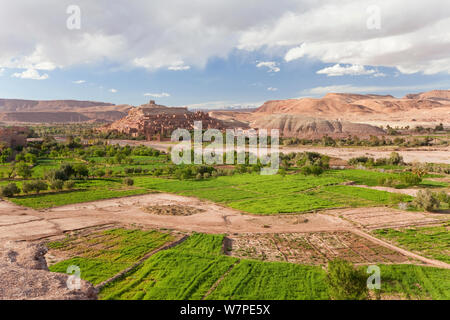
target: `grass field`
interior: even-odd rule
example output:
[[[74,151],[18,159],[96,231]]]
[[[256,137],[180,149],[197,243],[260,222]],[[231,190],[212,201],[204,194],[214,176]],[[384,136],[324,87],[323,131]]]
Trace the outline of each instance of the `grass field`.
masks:
[[[395,242],[399,245],[407,249],[418,253],[422,255],[448,263],[450,263],[450,231],[449,233],[450,223],[446,223],[440,226],[424,227],[412,227],[400,229],[385,229],[375,230],[373,234]]]
[[[147,300],[170,299],[201,299],[221,276],[238,260],[220,254],[223,239],[221,235],[194,234],[185,242],[175,248],[157,253],[123,278],[104,287],[99,295],[103,299],[142,299]]]
[[[315,267],[279,262],[263,262],[247,260],[243,260],[232,269],[232,270],[207,299],[230,300],[254,300],[316,300],[329,299],[326,282],[325,283],[326,273],[319,267]]]
[[[358,187],[336,185],[352,179],[348,177],[358,178],[359,174],[363,176],[360,181],[370,182],[366,176],[366,172],[362,170],[347,170],[355,173],[355,177],[348,173],[346,178],[340,177],[336,171],[331,171],[317,177],[298,174],[283,176],[278,175],[270,176],[263,176],[256,174],[246,174],[220,177],[216,179],[197,181],[187,180],[179,181],[149,177],[136,178],[136,186],[153,190],[176,193],[187,196],[191,196],[224,204],[230,207],[250,213],[257,214],[270,214],[303,212],[331,208],[367,206],[393,206],[401,202],[411,202],[412,197]]]
[[[168,234],[155,231],[145,231],[135,230],[116,229],[92,234],[86,237],[73,237],[67,238],[62,241],[48,243],[48,247],[52,249],[70,255],[74,256],[70,259],[62,261],[50,266],[49,271],[65,273],[68,266],[75,265],[81,268],[81,278],[96,284],[108,279],[122,270],[132,265],[146,254],[172,240],[172,236]]]
[[[382,295],[388,296],[391,295],[400,295],[401,298],[406,299],[422,299],[445,300],[450,300],[450,270],[444,269],[411,265],[381,265],[381,289]]]
[[[182,244],[172,249],[157,253],[138,268],[128,274],[123,278],[108,285],[101,291],[100,296],[104,299],[202,299],[219,279],[225,275],[225,279],[219,285],[207,298],[214,299],[327,299],[327,295],[324,283],[324,271],[319,267],[310,267],[284,263],[266,263],[243,260],[238,263],[238,259],[222,255],[221,251],[223,236],[219,235],[194,234]],[[235,263],[236,265],[229,274],[225,274]]]
[[[203,299],[281,300],[286,299],[298,300],[309,299],[329,299],[325,270],[318,266],[311,266],[282,262],[270,262],[242,259],[223,255],[222,250],[223,235],[212,235],[195,233],[176,247],[156,253],[143,263],[120,278],[106,285],[100,292],[100,299],[160,300]],[[51,271],[65,272],[68,265],[80,265],[82,278],[99,283],[124,269],[146,253],[170,240],[169,235],[153,231],[146,232],[134,230],[117,229],[82,238],[67,239],[49,244],[56,250],[64,250],[73,254],[80,252],[77,256],[51,266]],[[382,298],[426,299],[450,299],[450,270],[410,265],[380,265],[381,271]],[[97,248],[101,243],[103,248]]]
[[[120,179],[91,179],[87,180],[78,180],[75,185],[74,190],[57,192],[53,192],[49,191],[38,194],[22,195],[10,198],[9,200],[17,204],[37,209],[47,208],[71,204],[121,197],[148,193],[148,190],[141,188],[131,186],[125,186]],[[21,183],[16,184],[21,188]]]
[[[242,211],[255,214],[299,213],[330,208],[376,206],[394,206],[401,202],[411,202],[412,197],[358,187],[338,185],[348,181],[355,181],[362,184],[373,184],[376,176],[381,174],[363,170],[332,170],[320,176],[306,176],[301,174],[264,176],[257,174],[239,174],[203,180],[180,180],[159,178],[151,176],[134,176],[135,186],[125,186],[120,178],[109,178],[80,180],[76,181],[75,189],[70,191],[55,192],[47,191],[40,194],[22,195],[10,198],[12,202],[37,209],[47,208],[64,205],[147,193],[155,191],[160,191],[195,197],[223,204]],[[17,181],[17,185],[21,187],[23,181]],[[1,185],[7,184],[7,181],[1,181]]]

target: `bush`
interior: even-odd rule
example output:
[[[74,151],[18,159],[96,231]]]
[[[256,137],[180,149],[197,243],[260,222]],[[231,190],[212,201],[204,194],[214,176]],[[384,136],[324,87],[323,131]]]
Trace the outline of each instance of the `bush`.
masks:
[[[101,177],[105,176],[106,173],[105,172],[103,169],[97,169],[96,171],[95,169],[94,175],[97,177]]]
[[[67,176],[65,171],[61,169],[53,169],[48,171],[44,174],[44,178],[47,180],[60,180],[64,181],[69,179],[69,177]]]
[[[125,178],[123,181],[124,184],[128,186],[130,186],[134,185],[134,180],[130,178]]]
[[[55,190],[62,190],[64,186],[64,181],[62,180],[53,180],[52,182],[51,180],[49,187],[50,185],[50,189]]]
[[[394,165],[404,164],[403,163],[403,158],[400,154],[396,152],[392,152],[389,159],[389,164]]]
[[[418,208],[425,209],[423,210],[429,211],[433,211],[439,209],[440,205],[440,202],[436,194],[432,193],[429,189],[424,191],[420,190],[417,194],[415,200],[414,198],[413,204]]]
[[[69,181],[65,181],[63,187],[65,188],[63,189],[69,190],[73,189],[75,185],[75,182],[71,180],[67,180]]]
[[[404,173],[406,174],[402,174],[400,177],[401,182],[408,186],[414,186],[419,184],[422,182],[422,178],[418,175],[413,173]]]
[[[11,183],[7,185],[0,188],[0,192],[1,196],[6,197],[11,197],[15,195],[20,193],[20,190],[15,183]]]
[[[369,158],[364,156],[362,156],[360,157],[352,158],[348,160],[348,164],[351,165],[366,164],[369,160]]]
[[[328,263],[327,280],[330,296],[335,300],[364,300],[368,298],[367,279],[367,275],[361,270],[355,268],[350,262],[340,259],[336,259]]]
[[[323,173],[324,172],[323,168],[317,165],[306,165],[301,168],[301,173],[305,175],[315,175],[317,176]]]
[[[71,174],[79,178],[87,177],[89,174],[89,170],[87,166],[83,164],[79,163],[72,165],[72,167],[73,173]],[[71,176],[72,175],[68,175],[69,179]]]
[[[23,192],[26,193],[34,192],[38,193],[41,191],[47,190],[48,189],[48,185],[43,181],[37,180],[39,181],[35,181],[25,182],[23,184]]]
[[[24,179],[31,177],[32,173],[31,169],[29,166],[29,165],[22,161],[21,161],[17,163],[16,162],[15,169],[16,173],[23,178],[26,178]]]

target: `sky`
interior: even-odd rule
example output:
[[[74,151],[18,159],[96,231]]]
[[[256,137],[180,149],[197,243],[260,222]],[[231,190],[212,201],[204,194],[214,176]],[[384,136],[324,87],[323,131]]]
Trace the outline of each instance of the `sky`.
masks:
[[[123,104],[140,105],[152,99],[163,105],[213,109],[231,106],[256,107],[269,100],[322,96],[330,92],[389,94],[400,97],[410,93],[439,89],[450,89],[450,6],[447,0],[414,1],[410,0],[245,0],[151,0],[117,1],[99,0],[25,0],[5,1],[0,2],[0,98],[45,100],[62,99],[90,100]]]

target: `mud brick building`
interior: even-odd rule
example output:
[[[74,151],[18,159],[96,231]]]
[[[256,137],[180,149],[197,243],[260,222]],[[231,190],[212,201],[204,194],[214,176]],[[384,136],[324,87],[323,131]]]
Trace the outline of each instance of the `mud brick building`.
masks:
[[[147,140],[166,140],[170,139],[172,132],[177,129],[181,129],[194,130],[194,121],[202,121],[203,130],[212,128],[222,130],[227,129],[222,121],[211,117],[206,113],[200,111],[192,112],[184,107],[168,107],[156,104],[152,99],[148,104],[133,108],[129,111],[127,116],[110,124],[100,129],[104,132],[116,132],[130,135],[134,137],[141,136],[145,136]]]
[[[27,143],[27,137],[30,133],[30,129],[26,127],[21,127],[13,126],[15,127],[10,127],[0,128],[0,144],[13,148],[20,146],[25,146]]]

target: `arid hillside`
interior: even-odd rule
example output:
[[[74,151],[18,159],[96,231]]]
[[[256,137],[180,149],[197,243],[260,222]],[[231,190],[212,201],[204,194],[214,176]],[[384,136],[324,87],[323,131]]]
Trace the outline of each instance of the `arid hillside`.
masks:
[[[128,105],[116,105],[108,103],[89,101],[63,100],[49,100],[45,101],[10,99],[0,99],[0,121],[11,123],[66,123],[96,121],[114,121],[123,118],[131,107]]]
[[[253,117],[257,118],[264,114],[295,114],[327,119],[344,119],[350,121],[364,122],[381,120],[382,121],[397,121],[450,122],[450,91],[438,91],[436,90],[424,93],[407,95],[405,98],[398,98],[388,95],[367,95],[336,93],[330,93],[321,98],[309,98],[269,101],[265,103],[253,113]]]
[[[317,119],[301,116],[303,115],[277,114],[272,115],[268,115],[257,119],[251,123],[251,127],[263,129],[276,129],[280,130],[280,134],[285,137],[317,138],[326,135],[333,137],[341,137],[351,135],[356,135],[360,137],[367,137],[371,135],[380,136],[386,133],[378,127],[366,124],[354,123],[345,121]]]

